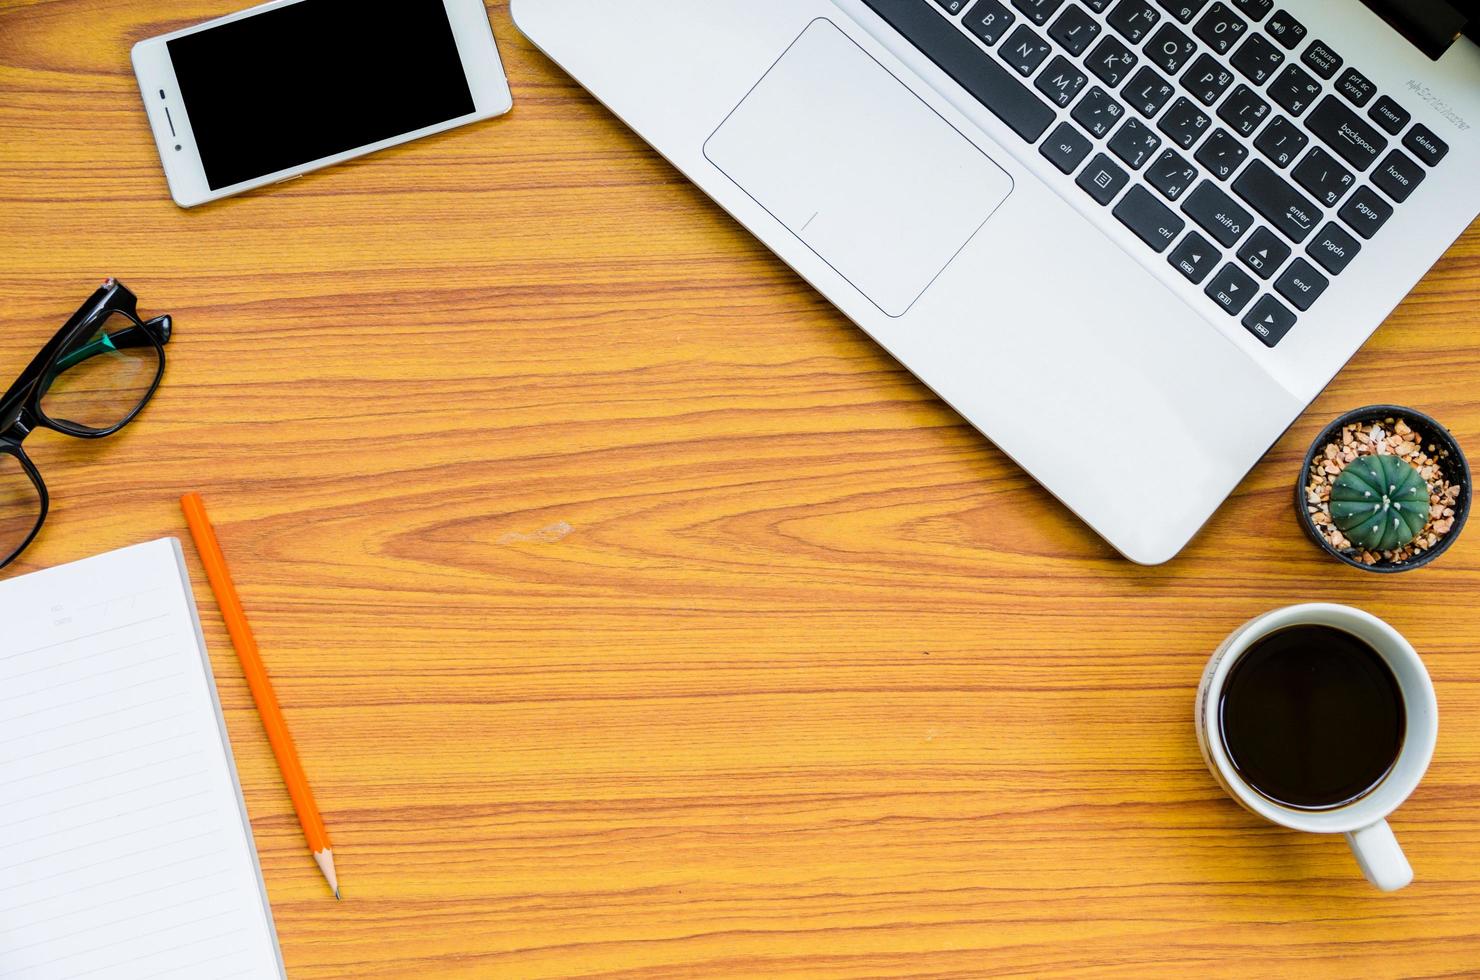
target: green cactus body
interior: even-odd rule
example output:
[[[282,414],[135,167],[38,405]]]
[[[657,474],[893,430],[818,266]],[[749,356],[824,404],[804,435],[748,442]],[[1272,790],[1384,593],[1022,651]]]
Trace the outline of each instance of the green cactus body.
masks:
[[[1426,525],[1429,517],[1429,487],[1417,470],[1403,459],[1389,455],[1363,456],[1346,466],[1335,481],[1331,492],[1329,505],[1333,523],[1353,544],[1370,551],[1391,551],[1412,541]]]

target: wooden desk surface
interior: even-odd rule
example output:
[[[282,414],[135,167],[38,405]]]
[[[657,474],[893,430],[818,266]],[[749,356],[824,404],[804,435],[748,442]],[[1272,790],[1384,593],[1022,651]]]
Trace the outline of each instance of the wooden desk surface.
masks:
[[[236,8],[230,0],[64,0],[7,0],[0,16],[0,369],[15,372],[101,277],[113,273],[178,324],[166,384],[141,422],[99,446],[39,433],[28,446],[56,496],[54,515],[21,571],[164,535],[185,535],[177,496],[205,492],[335,839],[346,901],[329,899],[305,846],[192,548],[187,548],[288,968],[294,978],[947,974],[1435,975],[1480,963],[1480,529],[1428,571],[1386,579],[1337,567],[1301,538],[1288,502],[1300,452],[1327,418],[1381,399],[1428,409],[1480,453],[1480,232],[1473,226],[1178,560],[1154,570],[1126,564],[530,47],[499,4],[491,11],[516,95],[513,115],[190,213],[169,203],[126,54],[131,42]],[[1209,651],[1247,616],[1300,599],[1356,602],[1405,630],[1428,661],[1441,699],[1441,739],[1430,776],[1393,822],[1420,880],[1387,897],[1365,885],[1343,843],[1266,826],[1224,799],[1199,761],[1191,723],[1193,691]],[[1156,449],[1153,421],[1073,434],[1078,452]]]

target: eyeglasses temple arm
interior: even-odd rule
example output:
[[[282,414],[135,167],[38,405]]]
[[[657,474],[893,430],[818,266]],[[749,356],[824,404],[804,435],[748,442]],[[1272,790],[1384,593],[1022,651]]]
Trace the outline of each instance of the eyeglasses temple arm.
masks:
[[[172,332],[172,320],[167,314],[140,325],[132,326],[112,334],[106,334],[101,338],[65,355],[57,361],[53,376],[95,356],[111,351],[151,346],[156,342],[163,344],[169,343]]]

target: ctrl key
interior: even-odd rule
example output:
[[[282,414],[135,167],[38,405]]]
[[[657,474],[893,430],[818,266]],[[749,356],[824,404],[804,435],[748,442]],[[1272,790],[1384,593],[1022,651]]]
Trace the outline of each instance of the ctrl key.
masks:
[[[1267,295],[1261,298],[1241,321],[1243,325],[1267,347],[1274,348],[1294,325],[1297,317],[1275,299]]]

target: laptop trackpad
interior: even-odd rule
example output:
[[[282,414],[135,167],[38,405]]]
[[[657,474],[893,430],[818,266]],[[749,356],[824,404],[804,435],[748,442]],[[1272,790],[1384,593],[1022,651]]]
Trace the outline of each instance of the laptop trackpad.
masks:
[[[1013,189],[1011,179],[1003,170],[831,22],[819,18],[808,27],[705,143],[706,157],[890,317],[902,316]]]

